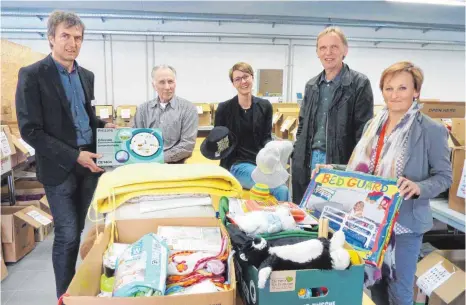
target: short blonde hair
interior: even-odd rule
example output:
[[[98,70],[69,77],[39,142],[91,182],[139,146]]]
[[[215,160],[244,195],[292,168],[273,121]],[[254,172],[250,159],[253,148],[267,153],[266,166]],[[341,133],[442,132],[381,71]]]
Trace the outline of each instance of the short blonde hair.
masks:
[[[254,77],[254,72],[252,66],[244,62],[237,62],[229,71],[229,77],[231,82],[233,83],[233,72],[236,71],[240,71],[244,73],[247,73]]]
[[[346,37],[342,30],[338,27],[332,26],[325,28],[322,32],[321,31],[317,37],[317,41],[316,48],[318,48],[318,42],[321,37],[326,35],[329,34],[333,33],[337,35],[345,46],[348,47],[348,42]]]
[[[421,90],[424,78],[423,71],[412,63],[407,61],[402,61],[394,64],[385,69],[382,74],[380,80],[379,87],[383,92],[384,83],[387,77],[395,75],[402,72],[407,72],[411,74],[413,78],[414,86],[417,92],[420,92]]]

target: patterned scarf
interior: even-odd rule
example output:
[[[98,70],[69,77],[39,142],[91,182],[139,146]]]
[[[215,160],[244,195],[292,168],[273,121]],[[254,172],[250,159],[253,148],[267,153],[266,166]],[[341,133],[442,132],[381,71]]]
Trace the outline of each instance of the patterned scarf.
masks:
[[[403,162],[398,162],[404,159],[403,155],[404,151],[402,148],[406,142],[413,122],[417,114],[422,107],[415,101],[407,112],[397,124],[391,133],[386,137],[379,159],[377,168],[374,168],[378,140],[383,128],[388,118],[388,111],[386,107],[377,114],[369,124],[354,150],[347,167],[347,171],[357,171],[371,174],[387,178],[397,178],[403,172]]]
[[[376,169],[375,163],[378,141],[384,125],[386,124],[388,117],[388,111],[386,107],[377,114],[367,127],[361,139],[355,148],[347,166],[347,171],[357,171],[387,178],[397,178],[402,175],[404,167],[405,150],[410,129],[413,122],[422,107],[415,101],[408,111],[397,124],[389,136],[385,136],[384,143]],[[381,270],[367,264],[365,268],[365,286],[369,288],[383,278],[389,281],[396,279],[395,250],[395,234],[392,232],[385,254]]]

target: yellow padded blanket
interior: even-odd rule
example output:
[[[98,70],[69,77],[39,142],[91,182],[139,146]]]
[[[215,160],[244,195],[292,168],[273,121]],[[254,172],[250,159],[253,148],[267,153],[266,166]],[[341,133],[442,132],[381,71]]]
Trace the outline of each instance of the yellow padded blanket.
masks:
[[[143,163],[122,166],[110,172],[103,174],[99,180],[92,202],[93,207],[100,213],[106,213],[115,209],[128,200],[138,196],[154,194],[208,194],[218,196],[239,197],[242,193],[242,188],[239,182],[226,170],[220,166],[208,164],[174,164]]]

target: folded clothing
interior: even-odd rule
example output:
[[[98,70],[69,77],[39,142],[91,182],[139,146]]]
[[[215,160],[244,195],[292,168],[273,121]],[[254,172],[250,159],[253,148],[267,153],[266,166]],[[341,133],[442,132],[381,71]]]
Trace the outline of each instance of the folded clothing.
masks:
[[[122,166],[110,172],[103,174],[100,178],[92,202],[93,207],[100,213],[106,213],[115,209],[119,206],[131,199],[139,196],[159,194],[207,194],[221,196],[226,195],[232,197],[239,197],[242,193],[242,188],[239,182],[226,170],[220,166],[205,164],[170,164],[146,163],[144,164],[133,164]]]

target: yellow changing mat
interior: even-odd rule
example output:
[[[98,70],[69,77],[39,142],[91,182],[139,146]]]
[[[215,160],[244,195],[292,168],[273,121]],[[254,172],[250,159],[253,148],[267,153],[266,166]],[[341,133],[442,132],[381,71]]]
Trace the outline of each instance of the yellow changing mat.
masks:
[[[122,166],[110,172],[103,174],[99,180],[92,202],[93,207],[100,213],[106,213],[115,209],[128,200],[139,196],[155,194],[207,194],[219,196],[237,197],[241,196],[242,188],[239,182],[226,170],[220,166],[207,164],[174,164],[143,163]]]

